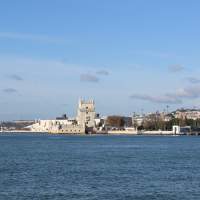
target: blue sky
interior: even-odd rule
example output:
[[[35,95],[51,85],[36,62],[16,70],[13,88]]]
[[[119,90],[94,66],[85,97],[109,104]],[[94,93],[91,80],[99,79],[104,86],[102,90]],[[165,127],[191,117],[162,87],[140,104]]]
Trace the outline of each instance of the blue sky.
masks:
[[[71,0],[21,0],[17,1],[11,0],[0,0],[0,70],[0,120],[43,118],[53,118],[64,113],[70,116],[76,115],[77,100],[81,97],[86,99],[91,98],[95,99],[97,111],[103,115],[114,114],[130,115],[134,112],[164,110],[168,104],[171,110],[182,107],[200,107],[200,101],[200,61],[199,57],[200,47],[200,28],[198,23],[200,19],[199,8],[200,4],[199,0],[170,0],[166,1],[154,0]]]

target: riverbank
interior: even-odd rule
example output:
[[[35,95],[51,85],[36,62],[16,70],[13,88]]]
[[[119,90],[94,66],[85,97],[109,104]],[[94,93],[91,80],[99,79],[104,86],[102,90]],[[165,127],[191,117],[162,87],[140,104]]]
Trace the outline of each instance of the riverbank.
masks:
[[[44,132],[40,132],[24,130],[13,130],[11,131],[0,131],[0,134],[14,133],[18,134],[22,133],[27,134],[40,134],[42,133],[52,135],[123,135],[138,136],[142,136],[140,135],[147,136],[180,136],[185,135],[192,136],[194,135],[199,136],[200,134],[199,132],[192,132],[175,134],[171,131],[140,131],[136,132],[124,131],[110,131],[106,132],[88,133],[81,134],[75,133],[56,133]]]

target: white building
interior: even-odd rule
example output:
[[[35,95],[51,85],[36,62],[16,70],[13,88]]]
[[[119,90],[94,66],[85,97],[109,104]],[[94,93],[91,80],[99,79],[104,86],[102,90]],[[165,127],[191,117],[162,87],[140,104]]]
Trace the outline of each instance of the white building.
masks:
[[[175,118],[183,119],[187,119],[185,118],[195,120],[200,119],[200,110],[192,109],[180,109],[182,110],[177,110],[175,113]]]
[[[34,124],[30,126],[31,131],[40,132],[60,133],[76,133],[81,134],[86,132],[86,129],[93,129],[95,126],[95,118],[96,116],[95,111],[95,107],[93,99],[87,102],[80,100],[79,103],[77,111],[77,115],[76,119],[66,119],[46,120],[39,120]]]
[[[145,116],[143,115],[134,115],[132,118],[132,123],[134,127],[137,126],[135,127],[140,126],[141,126],[145,118]]]
[[[79,125],[84,125],[88,128],[92,128],[95,127],[95,119],[96,115],[95,110],[95,105],[94,100],[85,101],[81,100],[79,100],[79,103],[77,113],[77,121]]]

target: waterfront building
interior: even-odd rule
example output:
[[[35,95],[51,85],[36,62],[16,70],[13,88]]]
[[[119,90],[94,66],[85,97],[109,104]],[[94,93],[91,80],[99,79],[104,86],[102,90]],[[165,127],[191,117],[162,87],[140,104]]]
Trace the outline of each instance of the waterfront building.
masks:
[[[92,131],[95,126],[95,116],[96,118],[94,100],[86,101],[80,100],[78,106],[77,112],[77,116],[75,119],[71,118],[67,118],[67,116],[65,115],[61,116],[63,117],[58,117],[54,120],[39,120],[34,124],[30,127],[31,131],[40,132],[61,133],[74,133],[83,134],[89,131],[87,130]]]
[[[140,115],[134,114],[132,118],[132,125],[135,127],[141,126],[145,119],[145,116],[144,115]]]
[[[92,128],[95,127],[95,119],[96,115],[95,110],[95,105],[94,100],[85,101],[80,99],[79,101],[77,113],[77,121],[79,125],[82,125],[88,128]]]
[[[194,109],[179,109],[181,110],[177,110],[174,115],[175,115],[175,118],[182,119],[190,119],[195,120],[200,119],[200,110]]]
[[[76,120],[71,120],[65,119],[67,120],[40,120],[36,123],[31,126],[31,131],[40,132],[60,133],[77,133],[82,134],[80,133],[85,133],[85,126],[77,124]]]

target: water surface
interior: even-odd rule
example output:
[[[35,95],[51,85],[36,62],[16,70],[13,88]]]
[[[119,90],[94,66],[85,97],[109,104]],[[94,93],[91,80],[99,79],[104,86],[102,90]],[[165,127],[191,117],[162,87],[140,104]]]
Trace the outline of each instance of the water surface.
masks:
[[[200,137],[191,137],[183,136],[179,137],[149,136],[70,136],[37,134],[0,134],[0,199],[53,199],[65,199],[88,200],[98,199],[105,200],[118,200],[138,199],[143,200],[160,199],[164,200],[177,199],[187,200],[200,199]]]

